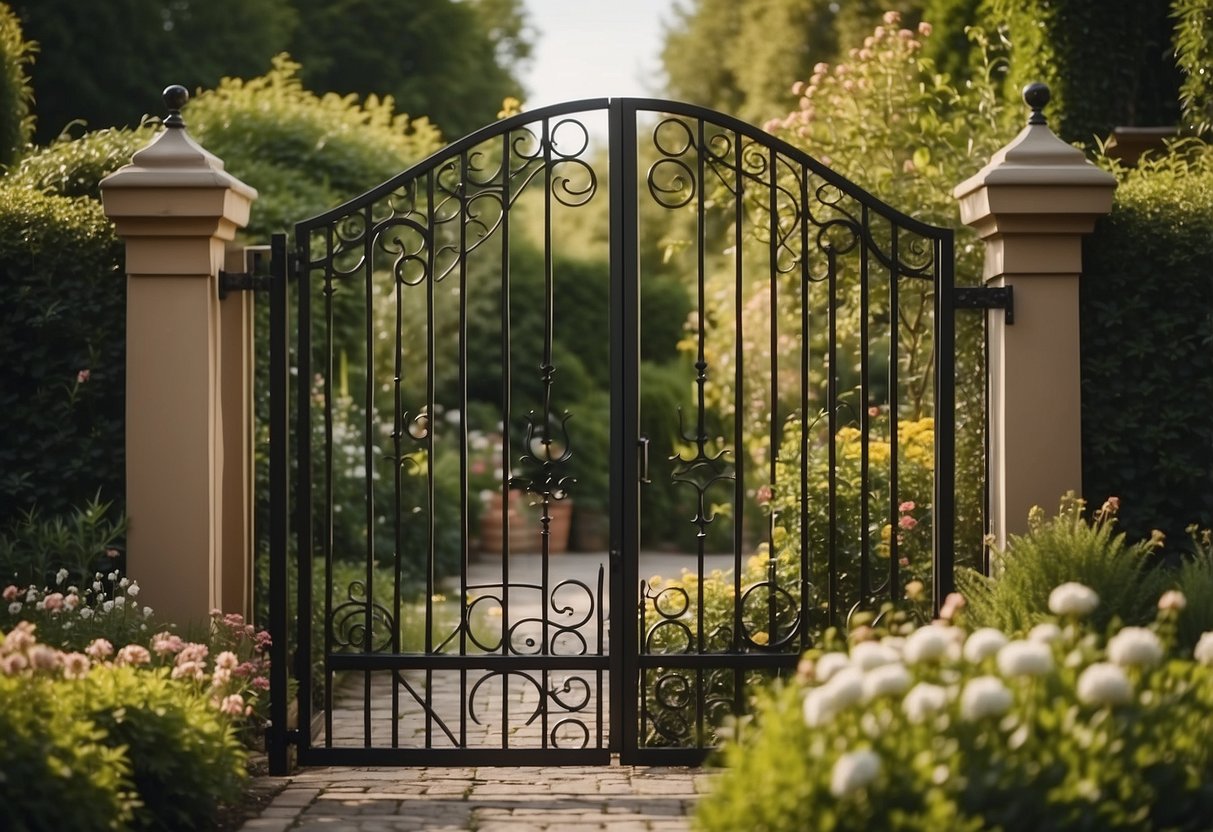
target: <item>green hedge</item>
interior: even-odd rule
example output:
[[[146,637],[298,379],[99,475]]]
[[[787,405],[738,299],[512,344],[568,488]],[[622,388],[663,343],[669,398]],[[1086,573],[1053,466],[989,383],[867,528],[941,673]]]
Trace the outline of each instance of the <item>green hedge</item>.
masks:
[[[32,135],[34,123],[30,110],[32,91],[25,71],[33,59],[34,46],[23,38],[19,19],[7,5],[0,3],[0,165],[9,165],[23,153]]]
[[[1080,288],[1082,366],[1084,493],[1094,506],[1111,494],[1121,498],[1121,524],[1131,537],[1148,537],[1152,526],[1162,529],[1173,543],[1183,546],[1186,524],[1213,525],[1213,265],[1208,244],[1213,238],[1213,151],[1197,146],[1122,174],[1112,214],[1100,222],[1084,244],[1084,277]]]
[[[1123,125],[1174,125],[1179,116],[1178,95],[1180,80],[1172,53],[1172,24],[1168,0],[1139,0],[1135,2],[1096,0],[987,0],[987,19],[1003,27],[1010,40],[1007,95],[1016,99],[1023,85],[1036,80],[1048,83],[1053,94],[1050,123],[1063,139],[1091,144],[1096,137],[1105,138],[1113,127]]]
[[[5,302],[0,307],[0,410],[4,413],[5,441],[0,444],[0,526],[35,504],[46,514],[65,514],[100,493],[103,500],[121,501],[123,496],[125,363],[124,358],[125,295],[120,246],[98,203],[90,199],[47,196],[29,188],[0,184],[0,285],[4,286]]]

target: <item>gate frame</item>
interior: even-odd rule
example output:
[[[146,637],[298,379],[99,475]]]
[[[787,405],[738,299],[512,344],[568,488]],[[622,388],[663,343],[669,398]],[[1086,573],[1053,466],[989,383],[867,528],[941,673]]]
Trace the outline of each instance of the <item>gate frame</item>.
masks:
[[[612,452],[611,461],[611,541],[609,551],[611,599],[609,670],[610,722],[608,748],[579,750],[548,749],[424,749],[426,764],[466,764],[471,753],[484,763],[539,764],[609,762],[610,754],[618,752],[622,763],[696,764],[708,753],[704,748],[659,749],[639,747],[640,676],[644,668],[636,622],[624,612],[632,609],[627,586],[639,582],[639,465],[637,456],[639,392],[637,113],[643,111],[701,120],[728,130],[790,160],[907,231],[932,241],[935,277],[934,324],[935,435],[933,605],[937,610],[953,587],[954,489],[955,476],[953,230],[931,226],[899,211],[786,142],[733,117],[695,105],[649,98],[584,99],[523,112],[475,131],[352,200],[295,226],[295,250],[288,250],[286,235],[275,235],[272,243],[270,301],[270,493],[270,629],[272,637],[271,724],[266,736],[272,773],[286,773],[288,744],[296,745],[299,764],[393,764],[405,748],[316,749],[310,745],[310,626],[304,626],[311,599],[311,558],[299,554],[312,551],[310,399],[307,383],[297,384],[297,496],[292,524],[289,494],[290,463],[289,386],[290,382],[289,281],[302,279],[303,231],[345,216],[352,208],[390,194],[399,186],[472,147],[531,123],[563,115],[606,110],[609,119],[610,329],[624,347],[622,356],[611,355]],[[287,688],[288,662],[287,558],[292,525],[298,549],[297,622],[293,675],[300,684],[297,727],[288,727]],[[753,667],[795,667],[798,654],[756,653]],[[310,330],[299,326],[298,355],[310,356]],[[310,320],[309,291],[299,291],[299,320]]]

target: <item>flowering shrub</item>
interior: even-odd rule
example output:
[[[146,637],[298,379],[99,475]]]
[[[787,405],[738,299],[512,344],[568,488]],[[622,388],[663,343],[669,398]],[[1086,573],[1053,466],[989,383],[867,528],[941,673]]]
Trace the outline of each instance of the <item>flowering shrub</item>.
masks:
[[[0,641],[0,713],[25,713],[34,721],[15,733],[28,741],[4,744],[5,773],[48,770],[53,774],[35,789],[23,790],[24,778],[0,778],[0,801],[19,828],[42,829],[42,812],[65,813],[64,828],[139,828],[171,830],[206,827],[221,803],[236,798],[245,773],[245,754],[233,728],[251,712],[242,694],[239,657],[227,650],[210,659],[207,645],[187,643],[165,632],[155,637],[150,648],[133,642],[116,649],[106,638],[96,638],[81,651],[64,651],[38,641],[36,624],[20,621]],[[77,824],[66,804],[86,805],[91,816]],[[58,741],[38,741],[62,731],[77,742],[69,749]],[[94,802],[78,804],[90,789],[98,794]],[[32,701],[57,703],[33,708],[25,704]]]
[[[9,631],[20,621],[37,623],[42,641],[62,649],[79,650],[99,637],[119,645],[146,640],[153,616],[152,608],[138,603],[139,585],[115,570],[94,573],[89,581],[81,586],[71,581],[68,569],[64,567],[54,574],[54,586],[41,588],[33,584],[23,587],[9,583],[0,592],[0,629]]]
[[[949,604],[953,617],[916,628],[895,617],[883,636],[867,630],[848,649],[835,638],[803,658],[796,681],[763,694],[753,725],[739,725],[740,739],[724,750],[728,770],[699,808],[699,828],[706,830],[989,829],[1088,830],[1205,829],[1213,811],[1213,750],[1206,716],[1213,705],[1213,631],[1202,636],[1195,651],[1175,647],[1175,631],[1184,596],[1173,592],[1163,596],[1148,627],[1112,627],[1107,636],[1090,619],[1102,601],[1092,589],[1073,582],[1054,588],[1048,603],[1054,615],[1020,638],[987,627],[970,631],[958,599]]]

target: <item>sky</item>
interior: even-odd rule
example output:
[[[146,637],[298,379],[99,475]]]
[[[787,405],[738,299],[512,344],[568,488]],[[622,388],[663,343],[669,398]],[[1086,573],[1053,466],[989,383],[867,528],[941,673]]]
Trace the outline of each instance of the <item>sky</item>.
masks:
[[[582,98],[605,96],[659,96],[663,90],[659,55],[663,23],[671,19],[675,0],[524,0],[532,25],[537,31],[534,59],[522,80],[528,91],[526,109]]]

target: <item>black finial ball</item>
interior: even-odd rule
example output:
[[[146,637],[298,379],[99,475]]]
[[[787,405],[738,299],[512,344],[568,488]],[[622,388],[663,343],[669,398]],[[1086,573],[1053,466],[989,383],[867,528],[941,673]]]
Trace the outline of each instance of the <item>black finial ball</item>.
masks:
[[[178,85],[170,85],[163,90],[163,100],[168,110],[173,111],[178,111],[182,109],[189,100],[189,92],[184,86]]]
[[[1051,99],[1051,94],[1047,85],[1038,81],[1025,85],[1022,91],[1023,100],[1033,110],[1029,120],[1029,124],[1045,124],[1046,122],[1042,111]]]

